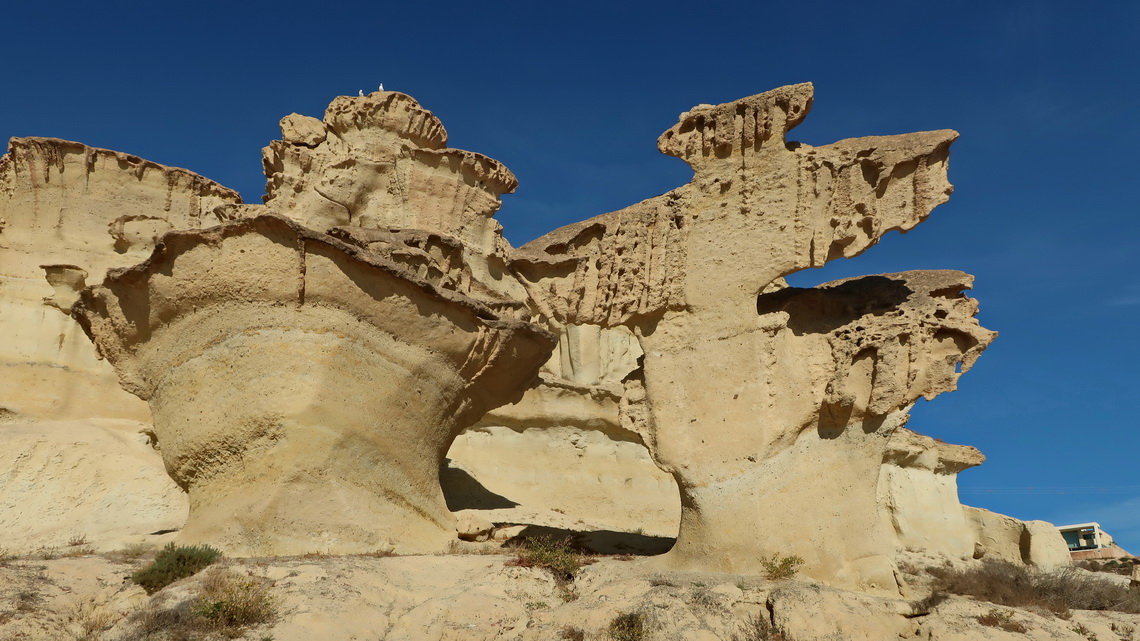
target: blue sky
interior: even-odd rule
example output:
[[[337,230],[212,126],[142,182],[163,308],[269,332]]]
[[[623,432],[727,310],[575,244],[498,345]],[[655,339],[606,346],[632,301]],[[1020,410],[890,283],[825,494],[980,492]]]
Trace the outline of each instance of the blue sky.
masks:
[[[498,215],[511,242],[521,244],[553,228],[660,194],[689,180],[688,167],[655,151],[655,138],[692,105],[728,101],[786,84],[811,80],[816,86],[815,110],[790,138],[821,145],[842,138],[953,127],[963,135],[951,150],[950,176],[957,189],[952,199],[906,237],[894,233],[861,257],[797,275],[793,282],[806,286],[851,275],[929,268],[956,268],[975,274],[982,324],[1002,334],[953,393],[916,407],[911,428],[947,441],[978,446],[990,460],[959,477],[963,502],[1023,518],[1063,523],[1097,520],[1131,552],[1140,554],[1140,424],[1140,211],[1136,154],[1140,144],[1140,5],[1135,1],[854,2],[520,3],[78,2],[9,2],[0,11],[5,70],[0,91],[0,136],[54,136],[118,150],[203,173],[258,203],[263,190],[259,149],[278,136],[277,121],[292,111],[319,117],[332,97],[377,87],[408,92],[444,120],[452,146],[485,153],[512,168],[522,184]]]

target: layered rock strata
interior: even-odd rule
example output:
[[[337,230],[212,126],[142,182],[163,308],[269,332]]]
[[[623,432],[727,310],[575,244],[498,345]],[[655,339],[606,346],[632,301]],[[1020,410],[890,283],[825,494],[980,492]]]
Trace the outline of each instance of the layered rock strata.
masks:
[[[97,359],[94,350],[68,312],[89,279],[97,282],[109,268],[133,265],[148,256],[156,238],[167,231],[217,224],[211,213],[219,205],[241,203],[239,194],[188,170],[162,166],[131,155],[52,138],[12,138],[6,154],[0,157],[0,337],[0,408],[39,419],[118,418],[150,422],[146,405],[120,389],[110,365]]]
[[[630,326],[645,352],[641,374],[626,379],[625,416],[646,439],[656,462],[676,478],[682,497],[681,525],[676,547],[660,561],[667,568],[759,572],[758,558],[792,553],[804,557],[808,575],[861,588],[893,589],[893,536],[882,536],[876,498],[877,481],[891,431],[904,423],[912,402],[949,390],[995,335],[977,326],[975,302],[961,294],[972,278],[958,272],[910,272],[843,281],[811,290],[784,289],[783,275],[863,252],[889,230],[909,230],[949,197],[946,164],[953,131],[852,139],[816,148],[786,141],[786,132],[803,120],[812,105],[811,84],[788,86],[731,103],[693,108],[657,141],[660,150],[689,162],[696,176],[688,185],[631,207],[557,230],[523,247],[513,265],[541,311],[559,325]]]
[[[543,329],[497,313],[484,303],[448,288],[438,277],[420,275],[378,253],[270,214],[203,230],[167,233],[150,259],[130,269],[112,270],[103,284],[86,290],[74,310],[103,356],[114,364],[125,389],[150,402],[158,443],[169,473],[190,495],[190,515],[180,540],[210,542],[235,555],[386,550],[411,553],[443,551],[455,536],[455,525],[440,492],[438,471],[452,438],[491,408],[516,399],[555,343]]]

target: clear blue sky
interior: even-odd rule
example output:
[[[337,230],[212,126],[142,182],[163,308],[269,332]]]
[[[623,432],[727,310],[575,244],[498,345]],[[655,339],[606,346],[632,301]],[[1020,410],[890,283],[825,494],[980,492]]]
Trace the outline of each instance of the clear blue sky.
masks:
[[[655,138],[694,104],[724,102],[789,83],[812,81],[816,87],[815,110],[791,138],[816,145],[847,137],[952,128],[963,134],[950,153],[954,198],[907,236],[893,235],[859,258],[798,275],[794,282],[807,285],[850,275],[928,268],[956,268],[975,274],[982,324],[1002,334],[954,392],[916,408],[910,427],[953,443],[977,445],[990,460],[960,476],[962,501],[1022,518],[1067,522],[1097,520],[1129,550],[1140,555],[1140,444],[1137,415],[1140,393],[1140,207],[1137,201],[1140,131],[1140,3],[1129,1],[843,2],[541,3],[409,2],[72,2],[5,2],[0,17],[5,66],[0,93],[0,136],[55,136],[119,150],[202,173],[261,202],[260,148],[279,135],[276,122],[291,111],[319,117],[333,96],[384,87],[411,94],[443,119],[452,146],[482,152],[507,164],[522,183],[498,215],[516,246],[558,226],[657,195],[689,180],[688,167],[655,151]]]

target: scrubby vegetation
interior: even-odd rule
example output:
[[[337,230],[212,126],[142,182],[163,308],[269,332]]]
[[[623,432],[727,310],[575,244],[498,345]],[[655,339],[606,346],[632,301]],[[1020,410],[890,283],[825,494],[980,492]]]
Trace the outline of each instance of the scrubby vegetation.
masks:
[[[157,597],[148,606],[131,616],[131,631],[120,641],[153,641],[173,639],[177,641],[218,637],[235,638],[242,635],[248,627],[274,622],[278,610],[275,600],[269,592],[270,584],[256,578],[239,576],[227,571],[215,571],[205,577],[196,597],[170,605],[168,600]]]
[[[803,565],[805,560],[798,556],[787,556],[781,557],[775,554],[770,558],[760,558],[760,562],[764,569],[766,577],[771,580],[789,579],[795,576],[798,571],[799,566]]]
[[[152,563],[132,575],[132,580],[151,594],[176,581],[193,575],[215,562],[222,556],[220,551],[208,545],[192,546],[176,546],[171,542],[159,552]]]
[[[640,613],[632,612],[620,614],[610,623],[608,630],[611,641],[640,641],[644,638],[645,630],[645,615]]]
[[[1003,561],[987,561],[978,566],[966,570],[935,567],[926,569],[934,578],[933,591],[969,596],[996,604],[1011,607],[1041,607],[1067,619],[1072,609],[1091,610],[1110,610],[1131,613],[1140,613],[1140,592],[1069,568],[1050,572],[1046,572]]]
[[[996,608],[992,608],[985,614],[977,616],[977,621],[984,626],[1001,629],[1008,632],[1023,633],[1028,631],[1027,626],[1013,619],[1013,615],[1012,611],[1003,611]]]
[[[560,540],[545,536],[541,536],[525,539],[514,547],[515,557],[509,564],[521,567],[536,567],[548,569],[558,581],[565,582],[573,581],[577,572],[588,562],[584,555],[574,550],[568,540]]]

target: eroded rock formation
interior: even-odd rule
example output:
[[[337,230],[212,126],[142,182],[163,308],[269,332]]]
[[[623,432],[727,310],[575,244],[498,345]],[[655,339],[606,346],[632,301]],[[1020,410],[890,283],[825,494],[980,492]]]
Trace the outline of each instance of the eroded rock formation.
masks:
[[[89,289],[75,311],[105,357],[115,364],[124,387],[150,403],[161,450],[172,477],[190,493],[191,512],[182,540],[216,542],[235,554],[283,554],[319,550],[350,553],[387,548],[406,553],[445,551],[457,532],[440,490],[438,472],[454,436],[494,407],[518,398],[554,345],[553,335],[528,321],[527,306],[508,292],[522,287],[505,276],[505,244],[490,216],[498,207],[498,191],[513,188],[513,176],[500,164],[467,151],[442,149],[445,133],[436,118],[402,93],[334,100],[323,123],[293,115],[282,120],[283,137],[265,152],[269,191],[265,207],[236,205],[218,210],[229,223],[209,230],[166,234],[153,256],[137,267],[111,272],[102,286]],[[409,191],[394,195],[389,180]]]
[[[202,231],[169,233],[151,258],[135,268],[112,271],[102,285],[86,290],[76,310],[103,355],[115,364],[125,388],[150,402],[161,452],[172,477],[190,493],[191,514],[181,538],[191,541],[214,541],[236,554],[288,554],[318,549],[344,553],[388,548],[406,552],[445,551],[456,530],[439,488],[438,469],[453,437],[492,407],[516,399],[554,343],[542,328],[498,314],[479,301],[441,286],[377,254],[269,214]]]
[[[782,276],[864,251],[889,230],[909,230],[951,193],[945,172],[952,131],[852,139],[816,148],[786,141],[786,133],[805,118],[813,101],[811,84],[786,87],[731,103],[692,109],[657,141],[660,150],[688,161],[696,176],[688,185],[631,207],[558,230],[523,247],[514,265],[541,310],[558,324],[632,327],[645,353],[641,374],[627,379],[627,419],[644,435],[656,462],[676,477],[682,496],[681,527],[676,546],[660,562],[672,568],[756,571],[758,557],[794,553],[805,558],[809,575],[863,588],[893,589],[892,537],[881,536],[875,489],[889,434],[904,423],[912,402],[950,390],[995,335],[975,323],[976,303],[962,294],[972,279],[958,272],[911,272],[854,279],[807,290],[785,289]],[[804,518],[805,508],[827,519]]]
[[[108,268],[132,265],[144,259],[153,249],[155,238],[172,229],[187,229],[218,223],[210,213],[218,205],[242,202],[237,193],[189,171],[162,166],[130,155],[52,138],[13,138],[6,154],[0,157],[0,337],[0,408],[41,419],[119,418],[150,422],[146,405],[120,389],[110,365],[96,359],[94,349],[68,312],[89,280],[97,283]]]
[[[517,182],[506,166],[477,153],[447,148],[444,125],[412,98],[393,91],[333,100],[322,119],[293,114],[281,120],[282,138],[262,151],[268,186],[264,205],[243,205],[234,193],[191,173],[60,140],[16,139],[0,166],[4,304],[20,311],[0,322],[24,332],[6,348],[30,393],[4,405],[15,411],[70,418],[61,400],[97,396],[123,416],[154,420],[154,433],[170,476],[190,494],[190,516],[180,540],[217,544],[231,554],[446,550],[457,531],[440,489],[440,467],[460,431],[476,426],[451,449],[459,472],[471,472],[473,500],[503,499],[484,514],[461,513],[460,535],[485,537],[493,521],[514,523],[521,511],[542,512],[562,526],[668,533],[679,490],[680,529],[674,549],[650,563],[661,569],[761,573],[760,558],[798,554],[809,577],[859,589],[896,590],[895,551],[909,546],[949,555],[1015,556],[1007,524],[961,508],[953,475],[981,460],[975,449],[938,444],[903,430],[912,403],[952,389],[995,335],[977,324],[969,274],[953,271],[906,272],[848,279],[811,288],[789,288],[784,276],[867,250],[889,231],[911,229],[950,195],[946,166],[953,130],[852,139],[814,148],[785,138],[810,112],[813,88],[805,83],[685,113],[658,141],[659,149],[690,164],[694,180],[664,195],[560,229],[516,250],[503,239],[493,215]],[[1025,562],[1047,564],[1054,554],[1046,536],[1023,523],[1016,553]],[[75,335],[72,311],[132,396],[108,392],[110,372]],[[64,395],[42,364],[62,363],[82,392]],[[529,481],[540,474],[574,487],[554,495]]]

